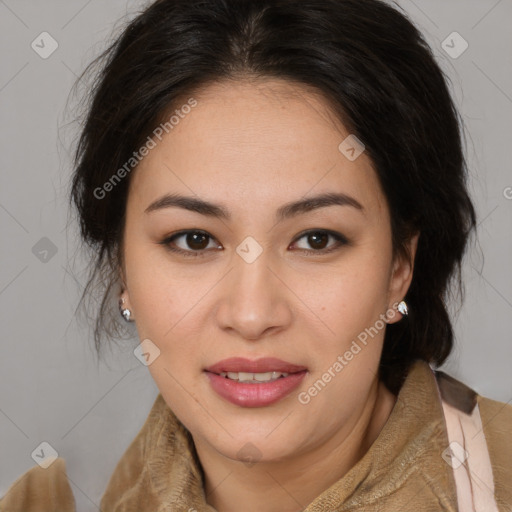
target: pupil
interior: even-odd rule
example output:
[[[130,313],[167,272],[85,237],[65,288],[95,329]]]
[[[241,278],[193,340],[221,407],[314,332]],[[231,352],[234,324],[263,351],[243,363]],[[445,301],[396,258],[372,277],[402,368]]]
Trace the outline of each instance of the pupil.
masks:
[[[308,239],[308,243],[313,247],[322,249],[325,244],[320,243],[319,245],[318,242],[311,242],[311,240],[320,239],[318,238],[323,239],[324,243],[327,238],[328,238],[327,234],[324,233],[320,234],[313,234],[309,235]]]
[[[187,234],[187,242],[189,246],[189,247],[200,250],[205,248],[208,244],[203,242],[205,242],[207,238],[206,234],[198,233]],[[201,241],[197,242],[199,241],[197,240],[202,238],[202,244]]]

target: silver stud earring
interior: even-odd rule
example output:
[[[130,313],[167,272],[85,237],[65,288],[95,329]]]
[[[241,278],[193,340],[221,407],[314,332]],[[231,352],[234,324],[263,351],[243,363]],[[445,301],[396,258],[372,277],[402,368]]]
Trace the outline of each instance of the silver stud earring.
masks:
[[[120,298],[119,303],[120,312],[122,316],[126,322],[131,322],[131,312],[128,308],[124,308],[123,305],[125,301],[125,299],[124,298]]]
[[[398,305],[398,310],[402,315],[407,316],[408,314],[408,308],[406,303],[403,299]]]

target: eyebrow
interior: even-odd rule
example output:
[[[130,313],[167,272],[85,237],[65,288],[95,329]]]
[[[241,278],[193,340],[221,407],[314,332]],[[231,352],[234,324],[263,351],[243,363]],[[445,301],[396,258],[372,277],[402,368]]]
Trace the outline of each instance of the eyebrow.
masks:
[[[350,206],[363,213],[366,211],[361,203],[354,198],[344,193],[327,193],[287,203],[280,207],[276,213],[276,220],[280,221],[321,208],[332,206]],[[231,213],[222,205],[213,203],[194,197],[177,194],[166,194],[153,202],[145,209],[145,213],[148,213],[159,210],[172,207],[177,207],[211,217],[227,220],[231,220]]]

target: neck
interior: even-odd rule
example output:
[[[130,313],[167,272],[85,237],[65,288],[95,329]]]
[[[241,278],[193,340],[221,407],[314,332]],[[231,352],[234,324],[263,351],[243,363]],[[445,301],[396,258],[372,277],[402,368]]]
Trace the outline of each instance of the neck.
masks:
[[[196,448],[205,476],[205,492],[207,502],[219,512],[239,512],[242,502],[244,512],[300,512],[318,496],[346,474],[365,454],[378,436],[392,411],[396,398],[382,383],[376,380],[368,398],[359,414],[351,424],[349,429],[341,428],[330,438],[324,441],[312,451],[293,456],[284,460],[259,462],[251,466],[220,455],[209,445],[199,440],[194,440]]]

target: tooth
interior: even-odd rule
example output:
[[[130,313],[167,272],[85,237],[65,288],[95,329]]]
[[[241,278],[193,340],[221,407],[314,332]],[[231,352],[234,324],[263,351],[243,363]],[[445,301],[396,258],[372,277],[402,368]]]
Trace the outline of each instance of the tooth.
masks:
[[[240,382],[245,381],[250,381],[254,380],[254,373],[242,372],[238,372],[238,379]]]
[[[281,377],[286,377],[290,374],[281,372],[274,371],[272,372],[257,373],[245,372],[221,372],[220,375],[239,382],[250,383],[267,382],[271,382]]]
[[[267,381],[275,378],[276,372],[269,372],[265,373],[255,373],[254,375],[254,379],[257,381]]]

